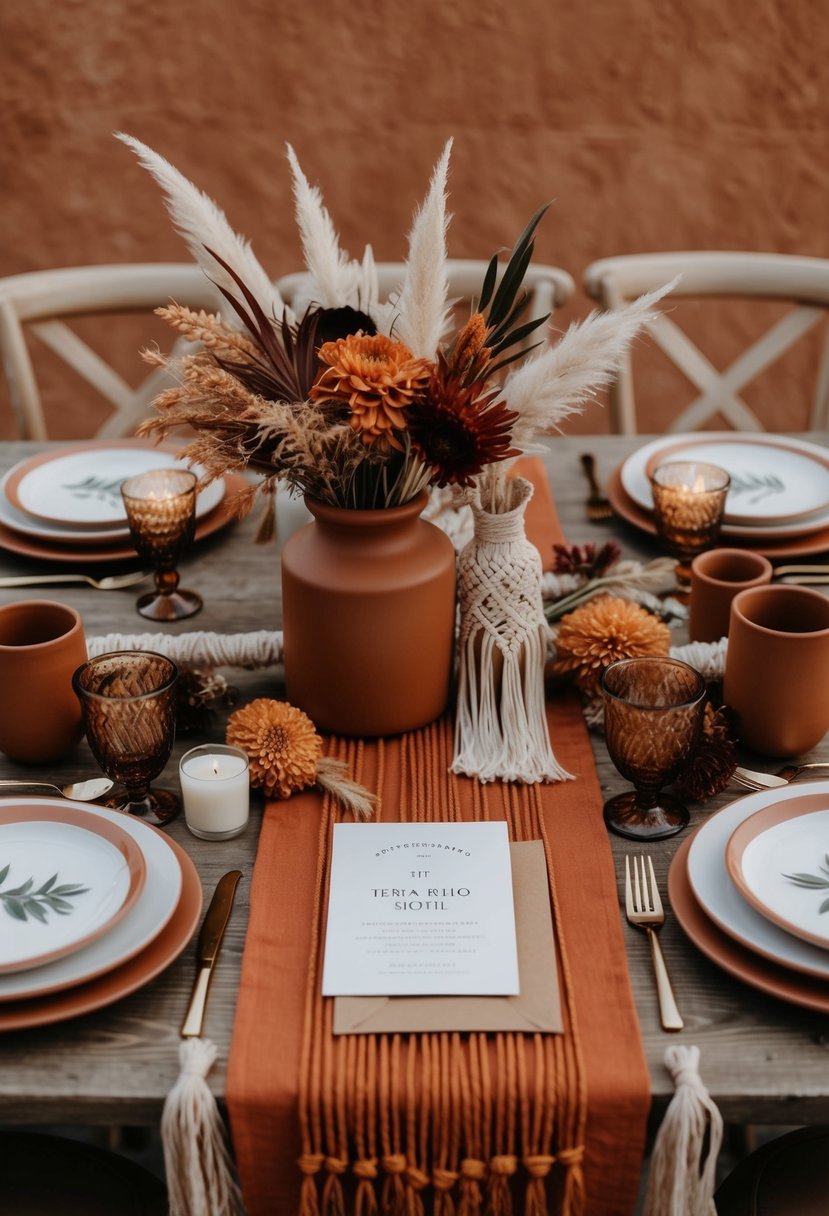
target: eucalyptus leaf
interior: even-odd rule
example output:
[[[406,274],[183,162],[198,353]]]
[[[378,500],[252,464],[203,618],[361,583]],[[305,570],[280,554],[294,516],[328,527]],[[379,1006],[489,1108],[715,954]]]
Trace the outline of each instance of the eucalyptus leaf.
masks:
[[[4,902],[7,913],[15,919],[23,921],[27,919],[23,904],[18,899],[6,897]]]
[[[38,901],[32,897],[24,901],[24,908],[26,912],[37,920],[44,924],[48,923],[46,913]]]

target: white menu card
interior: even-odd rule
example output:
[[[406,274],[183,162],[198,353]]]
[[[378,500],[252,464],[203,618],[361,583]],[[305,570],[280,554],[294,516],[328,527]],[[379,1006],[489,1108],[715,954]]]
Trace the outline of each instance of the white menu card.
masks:
[[[519,993],[517,954],[510,857],[506,822],[478,823],[408,823],[336,824],[334,831],[322,995],[514,995]]]

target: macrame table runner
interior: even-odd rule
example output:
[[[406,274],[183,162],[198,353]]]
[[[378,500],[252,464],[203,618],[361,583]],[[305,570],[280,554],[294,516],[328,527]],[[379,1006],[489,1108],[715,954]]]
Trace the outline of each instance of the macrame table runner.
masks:
[[[512,839],[544,840],[559,955],[564,1034],[385,1034],[333,1037],[333,1002],[320,996],[331,831],[338,812],[330,800],[309,792],[266,807],[252,883],[251,911],[228,1071],[227,1096],[234,1145],[249,1216],[316,1216],[421,1216],[477,1216],[488,1200],[493,1215],[560,1213],[569,1216],[630,1216],[636,1198],[650,1100],[648,1075],[628,978],[613,865],[590,743],[577,700],[568,698],[550,703],[549,722],[556,755],[577,780],[548,785],[482,784],[450,773],[453,728],[447,719],[400,738],[376,741],[329,739],[326,750],[349,761],[358,779],[380,793],[379,821],[507,819]],[[526,525],[546,564],[553,542],[562,539],[542,465],[534,460],[521,469],[537,485]]]

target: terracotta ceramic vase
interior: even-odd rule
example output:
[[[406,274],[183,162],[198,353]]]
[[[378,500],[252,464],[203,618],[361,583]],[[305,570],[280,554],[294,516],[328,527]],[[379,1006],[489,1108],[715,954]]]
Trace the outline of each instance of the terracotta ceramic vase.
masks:
[[[728,634],[731,602],[741,590],[771,583],[773,567],[766,557],[748,550],[732,548],[719,548],[710,550],[697,556],[692,563],[689,614],[689,636],[691,641],[714,642]]]
[[[817,591],[795,586],[765,586],[741,592],[732,602],[723,692],[725,702],[737,713],[739,737],[745,745],[758,753],[782,757],[798,756],[816,745],[829,727],[829,601]]]
[[[21,601],[0,607],[0,748],[9,758],[22,763],[46,763],[56,761],[68,754],[81,737],[81,710],[72,688],[72,674],[86,659],[87,653],[81,617],[73,608],[53,601]]]
[[[288,700],[308,714],[319,729],[343,735],[384,736],[418,728],[437,718],[446,708],[450,689],[454,644],[456,562],[453,546],[444,533],[419,517],[428,499],[425,492],[405,505],[383,510],[348,510],[305,499],[314,520],[289,538],[281,554],[286,693]]]

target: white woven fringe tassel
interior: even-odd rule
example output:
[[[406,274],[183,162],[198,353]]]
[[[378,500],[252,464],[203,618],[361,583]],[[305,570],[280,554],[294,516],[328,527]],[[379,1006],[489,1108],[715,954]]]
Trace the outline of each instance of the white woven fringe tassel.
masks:
[[[675,1092],[656,1137],[652,1155],[643,1216],[717,1216],[714,1201],[716,1165],[722,1141],[723,1123],[720,1112],[708,1093],[699,1073],[700,1052],[698,1047],[671,1046],[665,1051],[664,1061],[674,1080]],[[704,1163],[702,1157],[707,1131],[709,1139]]]
[[[497,779],[531,782],[573,779],[556,761],[550,742],[545,710],[544,675],[548,635],[541,594],[541,562],[537,549],[525,538],[523,514],[534,487],[522,477],[509,482],[508,510],[500,514],[485,510],[478,499],[471,502],[476,532],[459,556],[460,627],[458,684],[453,771],[488,782]]]
[[[225,1137],[225,1130],[213,1096],[206,1082],[206,1077],[217,1056],[217,1049],[211,1040],[194,1038],[182,1041],[179,1051],[180,1073],[165,1102],[161,1125],[170,1216],[243,1216],[244,1208],[240,1191],[234,1179],[232,1164]]]

